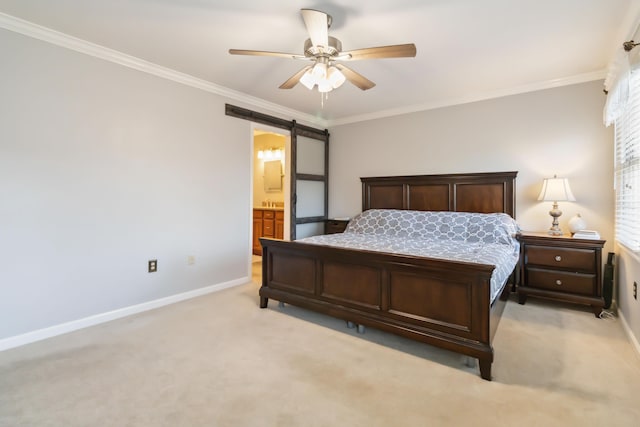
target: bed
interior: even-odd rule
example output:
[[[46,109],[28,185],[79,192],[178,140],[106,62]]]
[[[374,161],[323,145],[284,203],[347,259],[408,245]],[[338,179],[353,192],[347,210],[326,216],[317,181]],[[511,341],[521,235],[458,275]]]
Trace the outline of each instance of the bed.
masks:
[[[331,236],[322,236],[313,241],[284,241],[261,238],[263,252],[262,285],[259,291],[261,308],[267,308],[269,299],[306,308],[346,320],[350,324],[373,327],[478,359],[481,378],[491,381],[491,367],[494,356],[492,342],[511,287],[515,280],[515,269],[492,288],[492,281],[496,268],[494,264],[404,252],[400,250],[373,250],[365,243],[358,248],[342,246],[322,240]],[[429,211],[422,214],[444,217],[466,217],[463,213],[501,214],[515,219],[515,181],[517,172],[428,175],[362,178],[362,210],[364,215],[401,215],[404,210],[413,218],[421,214],[410,211]],[[351,220],[345,234],[356,226]],[[401,233],[399,240],[411,238]]]

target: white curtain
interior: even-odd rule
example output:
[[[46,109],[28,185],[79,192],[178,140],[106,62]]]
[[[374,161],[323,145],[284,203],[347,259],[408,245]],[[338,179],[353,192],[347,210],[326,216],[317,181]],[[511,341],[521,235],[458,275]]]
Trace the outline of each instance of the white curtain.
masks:
[[[620,47],[613,62],[610,64],[604,84],[604,88],[608,92],[603,114],[604,124],[609,127],[620,115],[625,108],[629,99],[630,91],[629,83],[630,73],[640,66],[640,45],[628,52]]]

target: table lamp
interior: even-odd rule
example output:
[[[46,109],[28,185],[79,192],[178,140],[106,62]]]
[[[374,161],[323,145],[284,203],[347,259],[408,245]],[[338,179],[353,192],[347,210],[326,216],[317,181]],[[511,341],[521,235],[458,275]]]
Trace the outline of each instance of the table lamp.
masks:
[[[549,229],[548,234],[558,236],[563,234],[562,230],[559,227],[558,219],[562,214],[558,207],[558,201],[574,201],[576,200],[570,188],[569,183],[567,178],[558,178],[555,174],[554,177],[544,179],[542,189],[538,198],[539,201],[552,201],[553,203],[552,209],[549,212],[553,219],[551,228]]]

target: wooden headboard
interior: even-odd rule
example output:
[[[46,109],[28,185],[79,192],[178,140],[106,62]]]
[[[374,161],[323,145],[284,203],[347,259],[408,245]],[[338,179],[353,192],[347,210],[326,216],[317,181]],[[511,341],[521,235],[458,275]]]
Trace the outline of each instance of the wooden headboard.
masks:
[[[363,211],[369,209],[395,209],[492,213],[501,212],[506,213],[515,219],[515,181],[517,172],[497,172],[493,173],[477,173],[376,177],[361,177],[363,193],[362,197],[363,205]]]

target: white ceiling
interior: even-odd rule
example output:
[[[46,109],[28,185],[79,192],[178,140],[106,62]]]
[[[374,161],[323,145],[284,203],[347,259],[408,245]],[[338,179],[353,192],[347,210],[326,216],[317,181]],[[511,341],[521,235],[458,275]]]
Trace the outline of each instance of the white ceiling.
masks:
[[[606,68],[616,49],[630,32],[637,14],[639,0],[320,0],[297,1],[287,0],[0,0],[0,12],[121,52],[296,111],[325,123],[336,124],[393,114],[455,104],[544,88],[604,78]],[[416,58],[368,60],[352,62],[348,65],[377,84],[372,90],[362,91],[348,83],[330,94],[322,107],[319,94],[300,85],[288,91],[277,87],[306,64],[295,60],[266,57],[234,56],[227,53],[229,48],[302,53],[304,41],[308,36],[299,12],[300,8],[313,8],[329,13],[334,19],[328,34],[341,39],[344,50],[414,42],[418,48]]]

